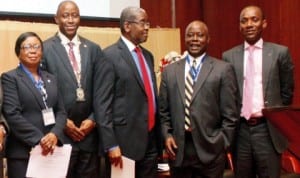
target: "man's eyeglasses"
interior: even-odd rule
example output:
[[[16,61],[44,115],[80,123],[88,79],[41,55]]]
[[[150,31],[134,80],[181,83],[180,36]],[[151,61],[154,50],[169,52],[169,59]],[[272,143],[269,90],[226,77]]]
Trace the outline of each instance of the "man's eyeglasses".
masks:
[[[145,27],[149,28],[150,26],[150,22],[144,21],[127,21],[130,23],[134,23],[139,25]]]
[[[24,45],[20,48],[27,52],[28,51],[32,50],[36,51],[40,49],[41,49],[41,45],[37,44],[32,45],[30,44],[26,44]]]

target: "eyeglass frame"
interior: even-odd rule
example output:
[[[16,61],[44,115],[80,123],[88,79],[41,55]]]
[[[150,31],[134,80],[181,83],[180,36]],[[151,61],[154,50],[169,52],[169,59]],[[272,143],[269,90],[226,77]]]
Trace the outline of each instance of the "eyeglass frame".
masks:
[[[31,50],[37,51],[43,47],[39,44],[33,44],[35,45],[30,44],[26,44],[20,47],[20,49],[24,50],[26,52],[30,51]]]
[[[138,25],[149,28],[151,24],[150,23],[149,21],[128,21],[126,22],[133,23],[138,24]]]

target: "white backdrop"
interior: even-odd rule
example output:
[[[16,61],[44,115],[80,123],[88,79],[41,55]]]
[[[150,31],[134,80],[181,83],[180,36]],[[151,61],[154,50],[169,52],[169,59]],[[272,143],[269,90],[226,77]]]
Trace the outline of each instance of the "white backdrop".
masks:
[[[80,8],[80,12],[81,16],[96,17],[115,18],[119,18],[122,9],[128,6],[140,6],[140,0],[74,0]],[[48,14],[52,15],[56,13],[57,5],[63,0],[0,0],[0,13],[6,13],[6,12],[11,14],[16,13],[21,13],[27,14],[25,13],[34,14],[43,14],[48,15]]]

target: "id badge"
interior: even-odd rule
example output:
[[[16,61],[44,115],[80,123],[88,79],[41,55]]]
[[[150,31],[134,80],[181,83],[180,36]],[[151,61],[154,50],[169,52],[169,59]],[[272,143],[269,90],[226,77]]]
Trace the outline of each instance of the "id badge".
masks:
[[[76,101],[82,101],[80,102],[85,101],[85,96],[83,88],[77,88],[76,91],[76,97],[77,95]]]
[[[47,126],[54,124],[55,124],[55,117],[53,111],[53,109],[51,108],[47,108],[49,109],[43,109],[42,112],[43,117],[44,125]]]

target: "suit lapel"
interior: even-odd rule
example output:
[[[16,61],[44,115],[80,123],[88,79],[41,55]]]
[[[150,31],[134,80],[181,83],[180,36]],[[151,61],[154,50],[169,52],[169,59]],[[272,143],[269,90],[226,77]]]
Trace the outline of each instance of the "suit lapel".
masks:
[[[236,75],[238,82],[239,86],[237,87],[239,87],[240,95],[244,94],[243,93],[244,74],[244,46],[242,45],[240,45],[238,49],[234,54],[233,59],[236,59],[232,62],[234,62]]]
[[[192,102],[199,91],[204,82],[209,74],[213,67],[213,62],[210,58],[209,56],[205,56],[205,58],[201,67],[200,73],[198,75],[197,81],[195,83],[193,88],[194,88],[191,100],[191,104]]]
[[[59,37],[57,35],[55,39],[54,37],[54,45],[53,47],[56,52],[57,55],[59,55],[60,59],[65,67],[63,68],[67,70],[67,72],[74,81],[76,84],[77,82],[76,77],[74,73],[73,68],[70,62],[69,57],[66,51],[64,46],[61,43],[61,41]]]
[[[85,42],[85,40],[83,40],[80,36],[79,38],[81,42],[79,49],[80,50],[81,62],[81,82],[82,86],[85,82],[84,82],[86,78],[86,75],[85,75],[87,71],[86,72],[87,66],[87,62],[90,60],[86,60],[90,57],[89,55],[87,46]]]
[[[25,85],[28,89],[33,95],[34,97],[37,101],[41,108],[45,108],[43,101],[42,96],[41,94],[35,86],[33,82],[22,69],[18,68],[17,69],[17,73],[18,75],[24,83]]]
[[[138,83],[141,87],[142,88],[144,89],[144,85],[139,73],[136,65],[133,58],[131,53],[128,49],[124,42],[120,39],[118,43],[118,45],[121,51],[121,55],[123,59],[128,65],[132,70],[129,71],[132,71]]]
[[[143,47],[141,47],[143,55],[149,68],[150,72],[151,80],[152,80],[153,88],[155,96],[157,96],[157,92],[156,77],[154,70],[154,66],[151,60],[151,56],[147,53],[144,53],[144,51]]]
[[[177,63],[175,71],[176,71],[175,74],[177,82],[178,87],[179,89],[180,95],[182,99],[183,103],[185,103],[185,68],[186,58],[183,59]]]
[[[263,47],[262,62],[262,81],[264,93],[267,89],[267,82],[269,77],[270,71],[272,67],[273,60],[273,51],[271,47],[266,43],[263,43]]]
[[[51,79],[48,74],[42,71],[41,72],[41,77],[44,83],[44,86],[48,96],[47,99],[47,106],[51,106],[52,104],[50,103],[53,103],[53,97],[51,97],[52,95],[51,96],[51,91],[54,91],[53,87],[55,87],[55,85],[53,85],[53,81],[51,81]]]

